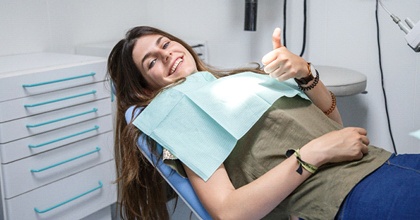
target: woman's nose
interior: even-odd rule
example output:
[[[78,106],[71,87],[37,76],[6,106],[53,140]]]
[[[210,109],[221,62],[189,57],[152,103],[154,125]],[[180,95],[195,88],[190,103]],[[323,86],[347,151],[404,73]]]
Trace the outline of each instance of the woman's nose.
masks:
[[[163,50],[162,53],[163,58],[165,61],[169,61],[172,55],[172,52],[165,50]]]

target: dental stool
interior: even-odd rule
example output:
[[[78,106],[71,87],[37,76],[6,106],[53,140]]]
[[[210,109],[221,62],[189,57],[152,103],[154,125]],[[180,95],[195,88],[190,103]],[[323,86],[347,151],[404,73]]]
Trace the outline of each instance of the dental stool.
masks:
[[[316,65],[316,69],[319,71],[321,79],[327,88],[337,96],[348,96],[357,94],[364,93],[367,85],[367,77],[363,74],[357,71],[350,69],[340,67]]]
[[[156,168],[161,175],[165,180],[191,210],[198,218],[203,220],[212,219],[208,213],[202,205],[194,191],[188,179],[181,176],[175,172],[160,159],[151,153],[147,144],[146,139],[143,133],[138,139],[137,143],[139,148],[146,158],[154,165],[156,164]],[[135,105],[126,110],[125,117],[127,123],[130,123],[133,119],[137,117],[141,111],[141,108],[135,108]],[[161,154],[162,152],[162,148],[158,143],[158,153]],[[156,163],[157,159],[159,161]]]

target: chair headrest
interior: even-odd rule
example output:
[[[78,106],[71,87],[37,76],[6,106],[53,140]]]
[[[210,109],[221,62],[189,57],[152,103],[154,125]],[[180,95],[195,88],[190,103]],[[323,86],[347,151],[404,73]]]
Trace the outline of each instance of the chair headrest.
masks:
[[[132,106],[128,108],[125,113],[125,118],[127,123],[129,123],[140,114],[144,107],[137,107],[136,109],[136,106]]]

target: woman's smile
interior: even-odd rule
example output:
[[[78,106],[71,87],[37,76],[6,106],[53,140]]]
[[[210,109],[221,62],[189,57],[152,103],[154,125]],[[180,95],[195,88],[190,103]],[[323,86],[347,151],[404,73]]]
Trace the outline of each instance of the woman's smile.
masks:
[[[183,61],[183,57],[178,57],[180,58],[176,59],[174,64],[173,64],[171,69],[170,70],[170,71],[169,75],[171,75],[176,71],[178,67]]]

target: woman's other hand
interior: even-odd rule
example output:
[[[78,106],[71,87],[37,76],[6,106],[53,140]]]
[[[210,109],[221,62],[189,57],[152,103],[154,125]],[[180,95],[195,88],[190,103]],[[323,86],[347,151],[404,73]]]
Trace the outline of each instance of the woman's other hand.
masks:
[[[330,132],[318,138],[313,140],[303,147],[300,152],[303,160],[309,163],[319,166],[326,163],[332,163],[348,161],[358,160],[362,159],[364,155],[368,153],[369,140],[367,136],[367,132],[365,129],[357,127],[348,127],[340,130]]]
[[[307,76],[309,73],[307,61],[300,57],[290,52],[286,47],[282,45],[281,38],[281,32],[280,28],[276,28],[274,31],[272,36],[273,50],[265,55],[262,59],[262,63],[264,66],[264,71],[274,78],[280,81],[284,81],[290,78],[301,78]]]

